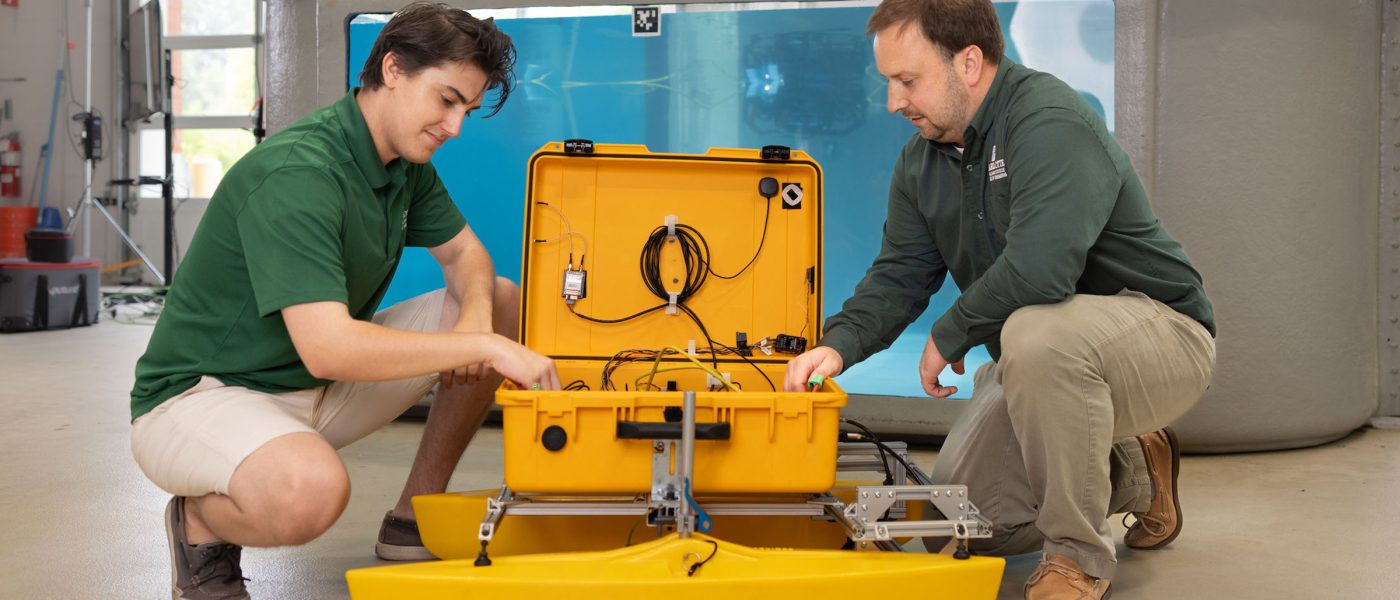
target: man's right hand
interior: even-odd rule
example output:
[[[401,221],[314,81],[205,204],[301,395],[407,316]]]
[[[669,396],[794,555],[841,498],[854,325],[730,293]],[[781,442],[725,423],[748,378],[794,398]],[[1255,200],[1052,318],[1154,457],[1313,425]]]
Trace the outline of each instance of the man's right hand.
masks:
[[[489,365],[495,371],[524,389],[559,390],[562,386],[553,360],[503,336],[492,334],[496,340]]]
[[[784,390],[788,392],[797,392],[808,391],[808,381],[814,375],[821,375],[825,377],[833,377],[839,374],[843,369],[843,360],[837,351],[829,347],[818,346],[800,355],[788,362],[786,372]]]

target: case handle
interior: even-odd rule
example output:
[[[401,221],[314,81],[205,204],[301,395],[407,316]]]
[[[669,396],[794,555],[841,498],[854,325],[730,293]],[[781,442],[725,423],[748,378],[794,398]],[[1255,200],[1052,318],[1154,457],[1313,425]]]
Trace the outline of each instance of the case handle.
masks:
[[[619,421],[616,428],[616,437],[620,439],[648,439],[679,440],[682,436],[682,423],[676,422],[641,422]],[[719,422],[717,423],[699,423],[695,425],[695,439],[706,440],[730,440],[731,423]]]

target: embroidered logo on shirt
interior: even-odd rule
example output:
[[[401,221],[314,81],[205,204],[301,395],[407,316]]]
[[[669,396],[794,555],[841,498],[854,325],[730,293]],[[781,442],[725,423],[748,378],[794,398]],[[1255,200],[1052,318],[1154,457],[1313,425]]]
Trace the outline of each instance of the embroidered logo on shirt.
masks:
[[[988,165],[989,182],[999,180],[1007,177],[1004,159],[997,160],[997,148],[994,144],[991,154],[991,159]]]
[[[401,226],[404,231],[407,227],[409,211],[404,209],[402,219],[402,224]]]

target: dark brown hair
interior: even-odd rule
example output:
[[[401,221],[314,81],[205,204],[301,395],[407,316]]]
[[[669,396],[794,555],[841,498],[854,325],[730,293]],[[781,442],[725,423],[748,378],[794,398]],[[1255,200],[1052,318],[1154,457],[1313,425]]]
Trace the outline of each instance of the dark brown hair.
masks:
[[[363,89],[374,90],[383,86],[382,65],[386,55],[392,51],[397,58],[397,65],[411,77],[425,69],[451,62],[475,65],[487,75],[487,89],[498,89],[497,98],[490,106],[488,117],[498,113],[513,88],[516,53],[510,37],[495,26],[494,19],[477,19],[465,11],[441,3],[415,2],[398,11],[381,31],[372,48],[360,77]]]
[[[917,24],[926,38],[942,51],[946,59],[967,46],[979,46],[987,62],[999,65],[1004,51],[1004,42],[995,8],[990,0],[883,0],[874,11],[867,24],[866,35],[873,35],[891,26],[905,24]]]

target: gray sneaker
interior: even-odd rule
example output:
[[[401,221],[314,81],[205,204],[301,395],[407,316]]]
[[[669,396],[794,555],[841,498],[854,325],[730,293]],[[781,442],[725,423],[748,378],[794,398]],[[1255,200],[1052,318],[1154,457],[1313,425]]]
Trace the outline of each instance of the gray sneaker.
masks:
[[[380,559],[392,561],[419,561],[436,560],[435,556],[423,546],[416,521],[398,518],[386,513],[375,547],[375,553]]]
[[[249,600],[240,565],[241,547],[227,542],[213,542],[196,545],[186,543],[183,511],[186,498],[176,496],[166,506],[165,521],[172,562],[172,599],[177,600]]]

